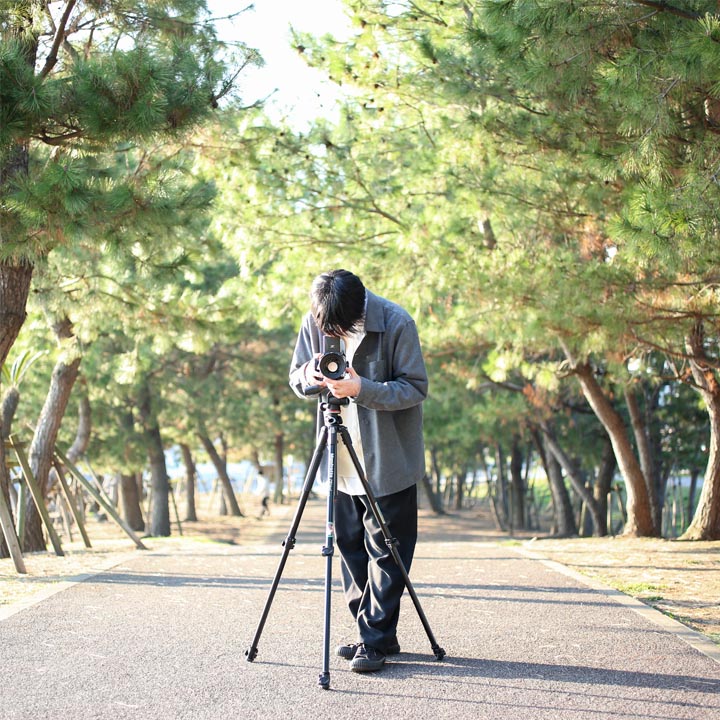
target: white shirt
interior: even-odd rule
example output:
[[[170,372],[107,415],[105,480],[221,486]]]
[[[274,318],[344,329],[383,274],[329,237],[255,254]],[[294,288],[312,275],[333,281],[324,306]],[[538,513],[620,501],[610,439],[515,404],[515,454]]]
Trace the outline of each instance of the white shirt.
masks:
[[[337,489],[350,495],[362,495],[366,494],[349,453],[340,436],[338,436],[337,467]],[[357,405],[351,400],[349,404],[341,407],[341,412],[343,423],[347,429],[354,449],[364,473],[365,467],[360,431]],[[352,334],[344,338],[346,360],[351,366],[355,352],[366,334],[363,320],[362,325]]]

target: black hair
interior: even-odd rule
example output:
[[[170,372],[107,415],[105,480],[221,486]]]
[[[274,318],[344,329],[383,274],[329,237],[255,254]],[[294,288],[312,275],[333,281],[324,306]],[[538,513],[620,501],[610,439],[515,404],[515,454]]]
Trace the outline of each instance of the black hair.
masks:
[[[337,337],[349,334],[356,330],[363,318],[365,310],[365,288],[359,277],[346,270],[340,269],[324,273],[316,277],[311,287],[311,312],[319,329],[323,334]]]

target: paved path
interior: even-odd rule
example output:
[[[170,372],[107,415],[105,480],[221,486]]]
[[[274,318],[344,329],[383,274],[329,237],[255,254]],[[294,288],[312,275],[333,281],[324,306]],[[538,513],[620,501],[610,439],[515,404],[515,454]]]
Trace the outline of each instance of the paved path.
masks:
[[[290,517],[271,519],[275,531],[267,543],[244,546],[192,543],[176,553],[140,552],[121,565],[56,594],[0,622],[0,713],[2,720],[50,719],[240,720],[287,718],[386,719],[621,720],[720,720],[720,662],[689,645],[677,634],[604,591],[478,533],[469,523],[455,523],[452,538],[446,535],[447,522],[426,518],[411,577],[431,626],[448,657],[437,663],[411,600],[405,598],[399,636],[403,651],[377,675],[354,675],[344,660],[332,657],[329,691],[316,684],[322,665],[323,592],[325,561],[321,556],[324,501],[309,502],[260,641],[256,661],[248,664],[243,653],[251,642],[282,550],[280,543],[290,527]],[[333,592],[332,645],[354,639],[339,587]],[[339,572],[337,559],[333,562],[336,585]]]

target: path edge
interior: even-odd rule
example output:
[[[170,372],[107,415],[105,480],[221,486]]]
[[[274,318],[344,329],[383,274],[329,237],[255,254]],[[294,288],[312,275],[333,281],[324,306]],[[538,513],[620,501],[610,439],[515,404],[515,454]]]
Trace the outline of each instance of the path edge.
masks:
[[[720,647],[699,632],[685,625],[677,620],[631,596],[616,589],[591,576],[585,575],[559,562],[549,559],[534,551],[521,547],[510,548],[528,559],[538,561],[550,569],[574,579],[591,588],[596,590],[613,599],[620,604],[632,610],[651,622],[676,636],[695,649],[720,665]]]

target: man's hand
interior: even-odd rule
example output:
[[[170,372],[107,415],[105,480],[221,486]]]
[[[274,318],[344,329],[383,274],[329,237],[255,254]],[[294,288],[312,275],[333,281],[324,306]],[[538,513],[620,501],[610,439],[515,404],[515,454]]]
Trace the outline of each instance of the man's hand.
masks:
[[[339,399],[348,398],[355,398],[360,393],[361,387],[361,378],[352,367],[348,367],[346,375],[343,379],[333,380],[325,378],[325,385],[335,397]]]
[[[318,359],[322,356],[319,352],[313,359],[306,363],[303,374],[306,386],[326,387],[326,380],[316,368]]]

